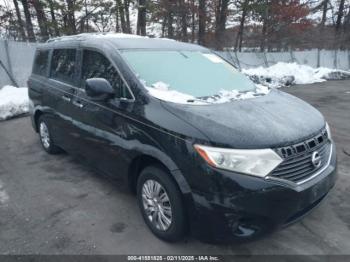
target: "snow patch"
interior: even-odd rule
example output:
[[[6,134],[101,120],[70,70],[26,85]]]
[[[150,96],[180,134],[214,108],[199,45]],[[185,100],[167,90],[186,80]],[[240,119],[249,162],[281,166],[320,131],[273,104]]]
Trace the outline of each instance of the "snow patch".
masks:
[[[109,32],[107,33],[98,33],[94,34],[94,36],[102,38],[119,38],[117,39],[124,38],[149,38],[146,36],[142,36],[134,34],[119,33]],[[81,34],[79,35],[85,35],[90,36],[93,34],[89,33]]]
[[[350,78],[350,72],[342,70],[326,68],[323,67],[319,68],[313,68],[309,66],[295,63],[289,63],[279,62],[274,65],[266,68],[260,67],[249,69],[243,69],[242,72],[250,77],[253,82],[265,85],[274,88],[278,88],[284,86],[288,86],[296,84],[308,84],[326,81],[327,80],[336,80]]]
[[[7,193],[4,189],[4,187],[2,182],[0,179],[0,204],[4,204],[8,202],[9,201],[9,197]]]
[[[160,81],[155,83],[150,87],[146,85],[145,81],[141,80],[145,87],[152,96],[161,100],[181,104],[201,105],[212,104],[216,104],[229,102],[234,100],[238,100],[249,99],[268,94],[270,90],[268,87],[261,85],[256,85],[256,90],[248,92],[241,93],[236,90],[222,90],[216,95],[203,98],[197,98],[191,95],[180,92],[175,90],[171,90],[169,85],[165,83]]]
[[[28,89],[26,88],[18,88],[11,86],[4,86],[0,91],[0,120],[4,120],[15,116],[18,115],[26,113],[29,111],[29,104]]]
[[[161,100],[169,101],[171,102],[183,104],[189,103],[188,101],[196,100],[196,98],[190,95],[186,94],[173,90],[169,90],[169,85],[165,83],[160,81],[155,83],[150,87],[149,87],[145,85],[145,81],[141,81],[143,82],[145,87],[152,96]],[[203,101],[202,104],[204,103]]]

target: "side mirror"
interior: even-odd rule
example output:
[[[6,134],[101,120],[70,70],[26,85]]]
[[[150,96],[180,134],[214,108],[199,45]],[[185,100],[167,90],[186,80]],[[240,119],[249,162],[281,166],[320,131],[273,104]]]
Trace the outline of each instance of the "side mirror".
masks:
[[[111,85],[106,79],[102,78],[90,78],[85,81],[85,88],[86,94],[94,100],[97,101],[104,101],[110,98],[115,94],[114,90]]]

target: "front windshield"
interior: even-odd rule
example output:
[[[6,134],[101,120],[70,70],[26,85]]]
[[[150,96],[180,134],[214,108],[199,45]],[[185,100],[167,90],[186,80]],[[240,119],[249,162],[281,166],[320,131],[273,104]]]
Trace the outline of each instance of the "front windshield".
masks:
[[[144,83],[147,87],[165,88],[197,98],[202,97],[207,97],[216,95],[225,90],[230,91],[234,90],[240,92],[254,91],[256,87],[250,80],[238,71],[230,64],[215,54],[207,52],[195,51],[165,51],[143,50],[126,50],[121,53],[127,62],[138,76]]]

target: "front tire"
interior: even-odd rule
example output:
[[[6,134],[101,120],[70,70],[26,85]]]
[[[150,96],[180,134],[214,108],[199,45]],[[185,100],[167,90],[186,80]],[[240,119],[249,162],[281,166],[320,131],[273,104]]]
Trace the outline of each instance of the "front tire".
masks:
[[[186,225],[185,214],[180,191],[174,181],[170,178],[170,174],[161,168],[155,166],[151,166],[145,168],[141,173],[138,179],[137,188],[137,197],[139,206],[145,222],[153,233],[159,238],[166,241],[173,242],[181,240],[184,237]]]
[[[46,115],[41,115],[38,121],[38,129],[40,141],[42,146],[47,153],[52,154],[57,154],[61,152],[61,149],[57,146],[55,145],[53,140],[51,134],[47,119],[45,116]]]

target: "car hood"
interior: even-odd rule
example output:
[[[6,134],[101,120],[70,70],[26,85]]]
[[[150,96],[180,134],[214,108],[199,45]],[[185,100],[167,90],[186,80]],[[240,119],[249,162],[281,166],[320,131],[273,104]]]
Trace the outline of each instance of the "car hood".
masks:
[[[251,99],[237,100],[228,103],[205,105],[187,105],[164,102],[161,103],[166,109],[199,130],[206,135],[211,143],[220,146],[245,149],[278,147],[302,141],[318,133],[325,125],[325,120],[321,113],[309,104],[289,94],[277,90],[273,90],[267,95]]]

